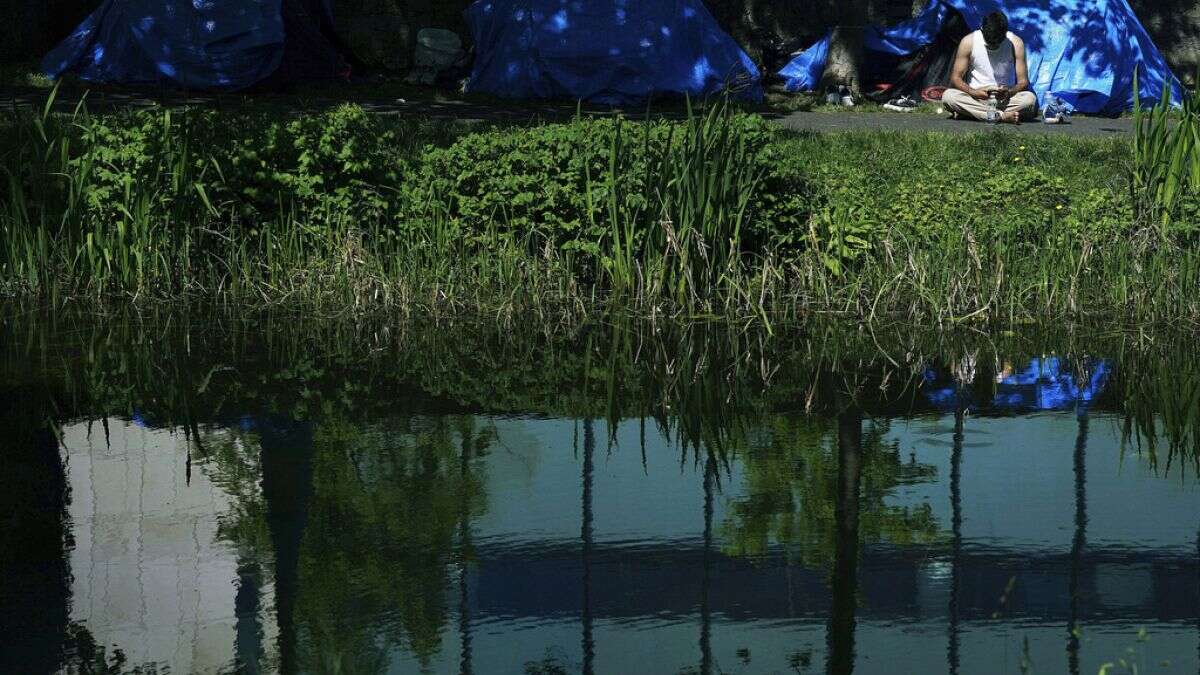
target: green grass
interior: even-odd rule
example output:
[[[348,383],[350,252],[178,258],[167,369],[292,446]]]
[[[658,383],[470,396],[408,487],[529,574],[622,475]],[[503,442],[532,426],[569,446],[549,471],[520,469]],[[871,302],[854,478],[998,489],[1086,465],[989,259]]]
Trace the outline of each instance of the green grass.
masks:
[[[992,132],[951,138],[937,134],[860,133],[829,135],[790,133],[722,104],[685,111],[680,121],[581,116],[567,123],[512,126],[373,116],[351,105],[314,115],[184,109],[99,115],[10,112],[0,144],[0,293],[58,303],[73,299],[139,303],[201,297],[234,303],[304,305],[326,311],[536,311],[547,317],[603,308],[642,315],[727,316],[775,323],[819,311],[865,318],[897,317],[941,323],[1014,322],[1060,318],[1179,322],[1200,322],[1200,254],[1196,247],[1200,208],[1194,182],[1176,188],[1166,221],[1154,216],[1135,167],[1157,166],[1156,161],[1131,162],[1128,141],[1049,138],[1035,142]]]
[[[10,63],[0,62],[0,88],[32,89],[50,90],[54,85],[53,81],[42,73],[39,65],[35,62],[26,62]]]

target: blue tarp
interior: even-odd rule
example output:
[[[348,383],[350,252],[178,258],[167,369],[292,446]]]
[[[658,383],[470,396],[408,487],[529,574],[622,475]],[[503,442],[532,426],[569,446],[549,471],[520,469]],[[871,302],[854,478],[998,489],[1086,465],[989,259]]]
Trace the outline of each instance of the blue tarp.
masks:
[[[476,60],[467,91],[521,99],[564,98],[610,104],[634,103],[653,94],[670,93],[703,96],[721,91],[732,82],[742,97],[760,99],[759,71],[745,52],[721,29],[701,0],[478,0],[465,12],[475,42]]]
[[[1094,360],[1085,364],[1086,380],[1078,380],[1069,366],[1058,357],[1049,356],[1044,358],[1034,358],[1022,369],[1004,373],[998,380],[992,400],[983,408],[988,410],[1018,412],[1064,410],[1085,410],[1104,392],[1112,367],[1106,360]],[[941,377],[936,370],[930,369],[925,372],[923,392],[929,402],[938,409],[949,411],[960,409],[976,411],[982,407],[971,396],[971,391],[950,379]]]
[[[972,31],[978,29],[987,13],[999,10],[1008,15],[1011,30],[1026,42],[1031,88],[1042,101],[1049,92],[1072,104],[1079,113],[1116,114],[1133,109],[1133,78],[1137,68],[1140,96],[1157,101],[1167,86],[1176,105],[1182,100],[1182,86],[1126,0],[933,0],[917,17],[890,28],[868,27],[865,37],[866,58],[873,54],[895,57],[910,54],[932,42],[952,12],[959,12]],[[819,85],[828,54],[829,34],[779,71],[789,91],[812,91]]]
[[[125,84],[169,82],[190,89],[238,90],[259,83],[279,71],[286,57],[304,64],[289,63],[288,77],[328,77],[339,67],[336,52],[324,41],[318,28],[303,24],[314,21],[313,8],[288,5],[294,0],[108,0],[43,60],[43,70],[54,79],[69,72],[91,82]],[[289,49],[288,40],[304,42]]]

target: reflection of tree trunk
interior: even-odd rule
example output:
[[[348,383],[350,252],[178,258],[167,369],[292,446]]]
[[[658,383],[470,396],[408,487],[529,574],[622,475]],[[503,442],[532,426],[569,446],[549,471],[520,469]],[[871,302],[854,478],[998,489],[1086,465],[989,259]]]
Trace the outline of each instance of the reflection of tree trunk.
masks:
[[[272,420],[263,423],[260,436],[262,449],[262,489],[267,508],[267,521],[275,556],[275,604],[279,633],[280,671],[285,674],[298,672],[295,620],[295,603],[299,588],[299,565],[301,548],[312,491],[313,449],[311,429],[292,421]]]
[[[582,631],[583,674],[590,675],[594,674],[594,644],[590,596],[591,592],[591,571],[590,566],[593,541],[592,525],[593,521],[592,500],[593,465],[595,446],[595,438],[592,419],[586,419],[584,423],[584,457],[582,481],[582,526],[581,531],[583,566]]]
[[[835,512],[837,534],[834,569],[831,581],[832,591],[832,605],[827,637],[827,672],[831,675],[846,675],[853,672],[855,657],[855,641],[857,585],[857,567],[859,551],[859,514],[862,466],[862,413],[855,408],[838,416],[838,489]]]
[[[3,468],[0,472],[0,641],[17,636],[24,636],[13,644],[0,649],[0,672],[18,673],[55,672],[60,668],[68,628],[69,568],[65,545],[70,535],[67,528],[68,481],[57,438],[50,428],[36,426],[31,416],[18,419],[0,415],[0,426],[9,434],[4,445]],[[12,395],[11,401],[27,405],[20,396]]]
[[[1068,663],[1070,675],[1078,675],[1080,671],[1079,608],[1080,582],[1086,538],[1087,519],[1086,506],[1086,471],[1085,456],[1088,432],[1088,418],[1085,412],[1080,412],[1078,419],[1078,431],[1074,457],[1075,490],[1076,500],[1075,531],[1072,545],[1069,590]]]
[[[701,675],[711,675],[713,665],[711,643],[711,608],[709,603],[710,577],[712,558],[711,551],[713,535],[714,497],[714,486],[718,464],[710,452],[706,462],[704,472],[704,523],[700,611],[701,617],[701,629],[700,640],[701,658],[700,671]]]
[[[855,97],[862,96],[862,87],[860,79],[863,61],[863,28],[859,26],[838,26],[833,30],[830,41],[826,66],[821,79],[819,90],[823,92],[827,86],[847,86]]]
[[[962,538],[961,471],[965,425],[965,411],[960,407],[955,414],[955,422],[951,460],[950,479],[950,490],[952,513],[951,587],[948,613],[949,623],[949,640],[947,656],[950,675],[958,675],[960,662],[959,649],[959,597],[961,589],[960,567],[961,561]]]
[[[460,458],[461,496],[459,519],[460,519],[460,544],[461,548],[459,578],[460,599],[459,614],[459,625],[461,645],[460,670],[461,675],[470,675],[472,671],[472,644],[467,572],[471,551],[471,526],[469,469],[472,438],[465,433],[462,441]]]
[[[263,672],[263,635],[260,617],[261,611],[261,598],[262,574],[258,561],[250,556],[240,556],[238,563],[238,586],[235,597],[235,653],[237,672],[241,675],[254,675]]]

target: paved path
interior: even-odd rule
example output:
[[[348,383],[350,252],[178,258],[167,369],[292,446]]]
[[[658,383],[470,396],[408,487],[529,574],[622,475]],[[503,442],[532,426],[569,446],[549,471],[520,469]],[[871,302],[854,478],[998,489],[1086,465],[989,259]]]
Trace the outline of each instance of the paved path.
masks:
[[[195,105],[226,109],[275,109],[297,113],[327,109],[344,102],[353,102],[376,114],[414,116],[471,121],[503,121],[520,122],[569,119],[577,113],[576,105],[561,103],[496,105],[454,100],[405,101],[396,99],[376,99],[360,95],[343,98],[289,96],[276,94],[244,95],[189,95],[167,90],[141,92],[93,91],[87,95],[89,110],[96,111],[129,108],[173,107]],[[976,122],[961,122],[922,112],[906,113],[874,112],[805,112],[785,113],[763,110],[764,115],[793,130],[828,132],[876,130],[903,132],[979,133],[994,130],[1005,133],[1101,137],[1128,134],[1132,129],[1132,118],[1076,117],[1070,125],[1045,125],[1041,123],[990,126]],[[38,109],[44,106],[47,94],[44,90],[0,91],[0,110],[17,108]],[[56,109],[68,113],[75,108],[81,94],[76,91],[63,91],[56,103]],[[611,109],[585,108],[587,114],[611,114]],[[645,112],[629,110],[627,115],[639,119]],[[680,114],[676,111],[664,113],[669,117]]]
[[[837,132],[873,130],[908,132],[977,133],[995,130],[1004,133],[1027,134],[1041,134],[1094,137],[1117,136],[1130,133],[1133,128],[1133,120],[1127,117],[1114,119],[1076,116],[1069,125],[1047,125],[1040,122],[1033,122],[1020,125],[1002,125],[990,126],[983,123],[951,120],[945,117],[925,113],[853,112],[842,113],[820,112],[816,113],[793,113],[782,118],[781,123],[788,129],[823,132]]]

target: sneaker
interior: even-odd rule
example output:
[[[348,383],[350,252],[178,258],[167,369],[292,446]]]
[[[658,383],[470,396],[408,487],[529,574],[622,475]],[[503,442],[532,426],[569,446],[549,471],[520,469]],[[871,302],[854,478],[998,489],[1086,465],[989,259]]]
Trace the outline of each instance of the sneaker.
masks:
[[[1067,103],[1053,94],[1047,96],[1046,104],[1042,110],[1042,118],[1044,123],[1049,124],[1066,124],[1070,122],[1070,116],[1072,112],[1072,107]]]
[[[907,95],[892,99],[882,106],[886,109],[897,112],[912,112],[918,108],[918,101]]]

